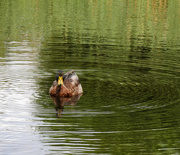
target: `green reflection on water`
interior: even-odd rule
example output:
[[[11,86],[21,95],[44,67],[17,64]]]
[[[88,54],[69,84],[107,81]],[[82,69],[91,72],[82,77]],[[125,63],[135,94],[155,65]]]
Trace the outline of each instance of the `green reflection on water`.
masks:
[[[38,54],[33,59],[37,64],[38,71],[36,71],[38,75],[35,80],[38,86],[37,95],[39,97],[34,98],[36,104],[43,107],[36,110],[39,110],[38,114],[35,114],[35,118],[42,118],[42,126],[36,126],[37,130],[43,134],[42,143],[51,146],[50,150],[54,153],[65,151],[85,153],[136,154],[142,153],[167,154],[179,153],[179,104],[178,106],[180,95],[179,86],[179,52],[180,48],[179,39],[180,34],[179,27],[179,1],[157,0],[149,1],[136,0],[134,1],[116,1],[106,0],[103,1],[1,1],[0,17],[1,23],[0,28],[1,40],[0,45],[1,49],[0,58],[8,57],[8,53],[13,53],[12,47],[17,47],[22,44],[22,46],[13,52],[20,54],[33,52]],[[64,106],[63,114],[61,118],[56,118],[53,102],[49,97],[48,90],[54,79],[57,69],[62,69],[66,71],[70,69],[75,69],[79,75],[84,91],[83,95],[76,105],[72,106]],[[22,43],[27,42],[29,47],[36,47],[36,50],[22,52],[21,48],[27,46]],[[10,44],[13,40],[19,43]]]

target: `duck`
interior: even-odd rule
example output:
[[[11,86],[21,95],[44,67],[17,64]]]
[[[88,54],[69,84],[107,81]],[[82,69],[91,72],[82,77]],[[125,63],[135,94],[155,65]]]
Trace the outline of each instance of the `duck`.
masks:
[[[65,73],[61,70],[58,70],[57,75],[56,73],[56,78],[49,90],[49,92],[50,96],[59,97],[71,97],[76,95],[80,95],[84,92],[83,91],[81,84],[79,80],[79,78],[76,73],[72,70],[64,74]]]

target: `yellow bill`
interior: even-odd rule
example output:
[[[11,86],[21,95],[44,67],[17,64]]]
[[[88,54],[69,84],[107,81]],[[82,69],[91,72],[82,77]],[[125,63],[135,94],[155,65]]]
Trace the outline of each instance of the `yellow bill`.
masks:
[[[61,76],[59,76],[58,81],[58,85],[63,85],[63,77]]]

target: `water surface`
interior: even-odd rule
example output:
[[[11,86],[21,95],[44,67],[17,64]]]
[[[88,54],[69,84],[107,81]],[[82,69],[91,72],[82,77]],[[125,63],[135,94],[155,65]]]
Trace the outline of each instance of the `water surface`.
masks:
[[[180,106],[180,71],[180,36],[179,21],[180,4],[179,0],[153,0],[115,1],[111,0],[101,1],[55,1],[0,1],[0,8],[0,52],[0,154],[107,154],[180,154],[179,140],[180,116],[179,112]],[[83,95],[75,98],[67,99],[52,99],[48,93],[58,68],[65,71],[74,69],[78,75],[84,91]]]

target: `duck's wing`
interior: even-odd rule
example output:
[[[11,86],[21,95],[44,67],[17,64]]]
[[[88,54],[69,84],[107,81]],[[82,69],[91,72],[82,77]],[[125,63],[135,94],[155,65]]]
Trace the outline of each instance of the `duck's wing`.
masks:
[[[79,83],[79,79],[75,72],[73,70],[71,71],[70,71],[65,74],[64,74],[63,78],[64,80],[64,84],[67,88],[72,89],[78,85]]]
[[[73,71],[74,70],[70,71],[65,74],[64,73],[63,79],[64,77],[64,84],[68,89],[72,90],[74,96],[75,95],[82,94],[83,90],[82,92],[82,87],[79,81],[79,79],[75,72]]]
[[[74,72],[74,70],[72,70],[64,74],[65,75],[73,74]]]

